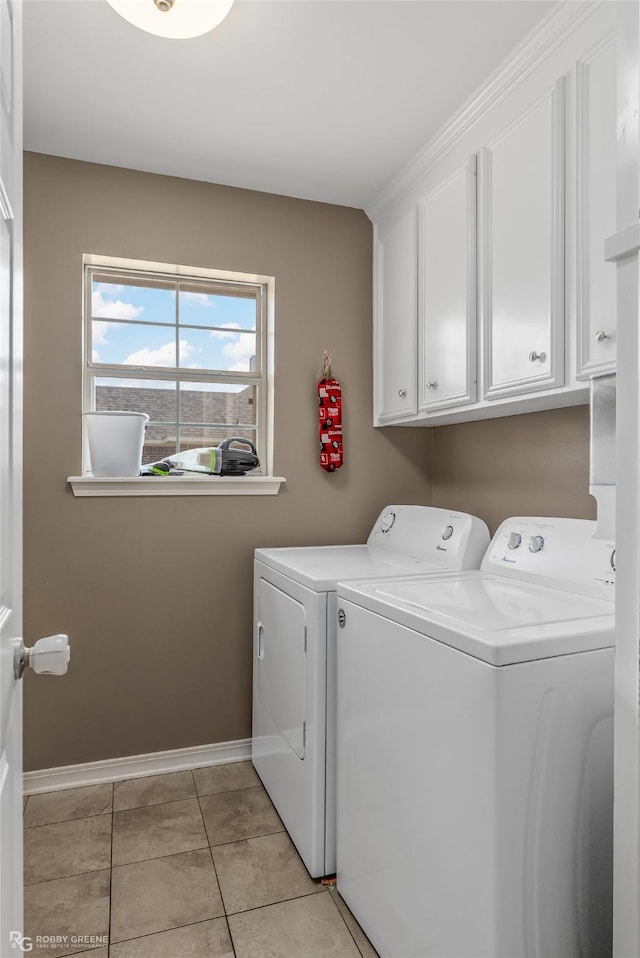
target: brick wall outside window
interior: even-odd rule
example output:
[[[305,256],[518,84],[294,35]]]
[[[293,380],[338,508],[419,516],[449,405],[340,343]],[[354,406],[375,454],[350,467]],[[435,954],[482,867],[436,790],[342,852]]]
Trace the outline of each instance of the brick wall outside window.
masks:
[[[211,390],[180,390],[181,450],[215,445],[224,439],[234,436],[250,439],[255,442],[255,430],[239,428],[238,423],[255,423],[254,387],[249,387],[237,392],[215,392]],[[176,389],[150,388],[140,388],[98,385],[96,389],[96,410],[101,411],[132,411],[146,413],[151,418],[145,436],[143,463],[153,462],[176,453]],[[218,427],[203,426],[199,423],[220,423]],[[170,425],[153,425],[158,422]]]

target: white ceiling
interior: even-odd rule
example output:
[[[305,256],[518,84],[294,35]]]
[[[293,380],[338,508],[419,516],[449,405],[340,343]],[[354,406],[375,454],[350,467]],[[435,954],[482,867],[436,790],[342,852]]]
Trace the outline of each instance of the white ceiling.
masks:
[[[178,42],[143,33],[119,17],[104,0],[25,0],[25,146],[27,150],[364,208],[554,4],[535,0],[237,0],[223,24],[203,37]]]

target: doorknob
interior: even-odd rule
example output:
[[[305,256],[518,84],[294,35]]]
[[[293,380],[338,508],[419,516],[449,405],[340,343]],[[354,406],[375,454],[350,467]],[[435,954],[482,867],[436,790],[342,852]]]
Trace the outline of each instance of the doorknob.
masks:
[[[67,635],[58,634],[38,639],[32,648],[26,648],[21,639],[20,644],[16,649],[14,660],[14,673],[17,680],[21,678],[26,667],[31,667],[37,674],[45,674],[62,675],[67,672],[70,655],[69,640]]]

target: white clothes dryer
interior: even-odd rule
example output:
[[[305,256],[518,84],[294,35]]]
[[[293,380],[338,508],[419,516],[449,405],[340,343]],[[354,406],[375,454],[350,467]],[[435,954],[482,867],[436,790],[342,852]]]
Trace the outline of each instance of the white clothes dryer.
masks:
[[[565,519],[511,518],[500,525],[478,572],[452,573],[401,581],[355,582],[338,585],[338,797],[337,887],[382,958],[605,958],[610,955],[612,922],[614,545],[594,538],[595,522]]]
[[[253,728],[252,762],[311,876],[318,877],[336,872],[335,806],[335,693],[336,583],[349,578],[404,577],[418,573],[433,574],[449,569],[478,568],[490,538],[485,522],[473,516],[429,507],[403,505],[386,507],[379,516],[365,544],[256,550],[254,568]]]

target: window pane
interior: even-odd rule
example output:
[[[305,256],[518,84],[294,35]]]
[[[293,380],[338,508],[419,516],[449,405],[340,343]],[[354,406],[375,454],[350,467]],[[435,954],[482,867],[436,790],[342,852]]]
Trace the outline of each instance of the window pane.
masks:
[[[92,322],[92,362],[124,365],[176,367],[176,354],[175,327],[138,325],[136,324],[96,321]],[[181,359],[186,363],[195,349],[181,337],[180,346]]]
[[[150,421],[146,428],[142,464],[156,461],[176,452],[177,382],[154,382],[134,379],[128,380],[105,378],[97,378],[95,381],[96,411],[128,411],[143,412],[150,416]]]
[[[153,323],[166,323],[175,324],[175,287],[170,283],[159,281],[141,281],[125,285],[112,281],[106,276],[95,275],[92,284],[92,317],[119,320],[138,320]]]
[[[157,425],[150,423],[147,427],[143,449],[142,462],[143,465],[158,461],[174,454],[177,450],[177,440],[176,442],[177,429],[175,424]]]
[[[189,383],[182,382],[179,387],[181,433],[190,425],[203,424],[214,425],[223,424],[227,430],[226,436],[234,434],[231,430],[236,429],[238,424],[255,425],[256,417],[255,387],[246,387],[229,384]]]
[[[244,438],[249,439],[257,446],[255,429],[234,426],[210,428],[212,427],[182,426],[180,432],[180,451],[196,448],[217,446],[222,440],[230,438]]]
[[[217,293],[207,293],[199,285],[180,284],[179,302],[180,324],[214,327],[224,327],[233,329],[256,330],[256,295],[228,295]]]
[[[154,422],[175,422],[177,409],[177,382],[153,382],[144,380],[100,377],[95,379],[96,411],[131,411],[147,413]]]
[[[254,371],[256,367],[256,333],[236,333],[232,331],[181,329],[180,334],[181,347],[180,354],[180,366],[184,368],[217,370],[224,371]]]

